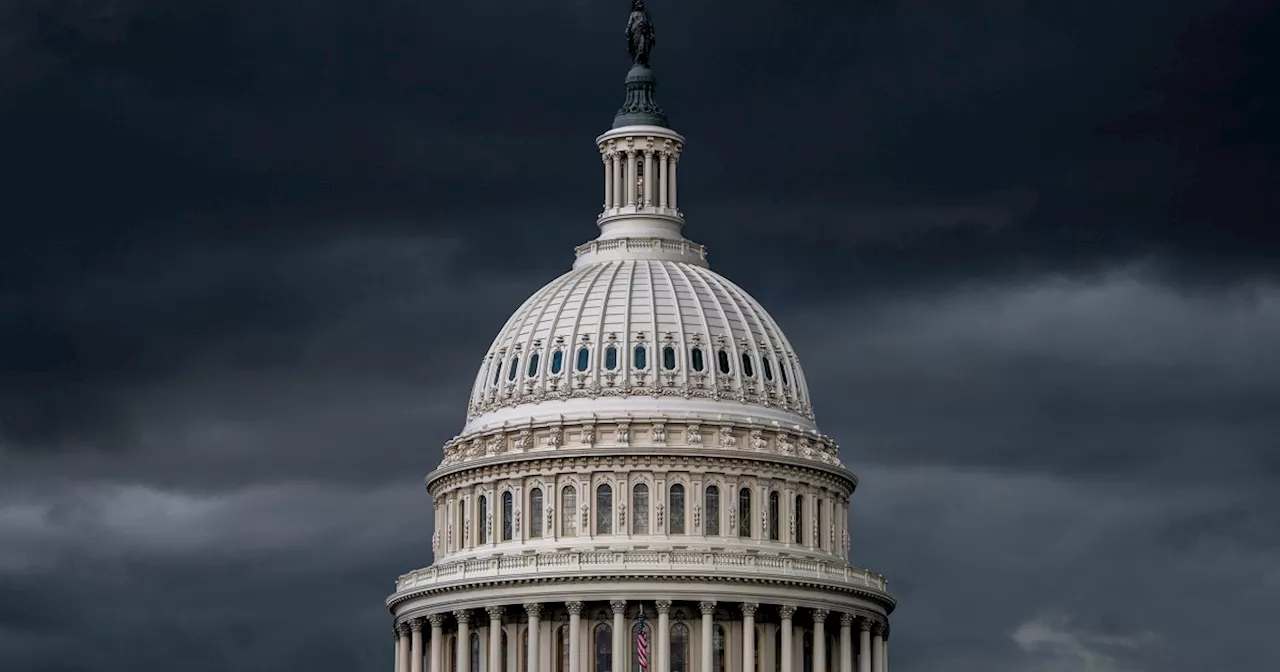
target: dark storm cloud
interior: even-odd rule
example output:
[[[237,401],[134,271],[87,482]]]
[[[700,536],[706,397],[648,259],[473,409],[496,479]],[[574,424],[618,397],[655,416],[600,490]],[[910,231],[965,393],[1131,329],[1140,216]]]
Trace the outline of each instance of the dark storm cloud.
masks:
[[[499,325],[531,291],[569,267],[572,246],[591,237],[600,169],[591,144],[620,102],[625,59],[619,35],[627,3],[189,3],[90,0],[0,6],[0,143],[5,161],[0,259],[0,611],[0,667],[6,669],[378,669],[390,657],[382,597],[397,573],[427,563],[431,529],[420,479],[458,428],[476,364]],[[1280,545],[1260,511],[1274,510],[1280,330],[1273,86],[1275,11],[1262,2],[1099,3],[909,2],[654,2],[660,99],[689,144],[680,172],[690,237],[709,245],[714,268],[749,289],[781,321],[805,362],[821,421],[863,480],[854,502],[854,561],[888,573],[903,602],[894,624],[894,668],[1005,671],[1269,669],[1280,656],[1262,624],[1276,622]],[[1230,619],[1188,618],[1187,604],[1216,604]]]

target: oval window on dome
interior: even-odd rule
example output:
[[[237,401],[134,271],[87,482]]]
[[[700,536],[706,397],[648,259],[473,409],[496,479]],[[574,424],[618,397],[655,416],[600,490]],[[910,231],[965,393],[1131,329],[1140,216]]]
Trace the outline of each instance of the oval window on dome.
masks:
[[[527,376],[532,378],[537,376],[540,358],[540,354],[535,352],[530,358],[527,369]]]
[[[647,365],[647,352],[645,347],[637,345],[633,351],[633,364],[636,369],[644,370]]]
[[[551,363],[550,370],[552,374],[559,374],[563,367],[564,352],[562,350],[558,350],[553,353]]]
[[[785,385],[789,384],[788,381],[788,377],[786,368],[785,363],[780,361],[779,366],[779,370],[781,378],[782,383]]]
[[[774,378],[770,358],[766,356],[761,358],[761,363],[764,376],[768,381],[772,381]]]
[[[617,349],[615,346],[610,346],[606,348],[605,355],[605,368],[612,371],[616,369],[618,364]]]
[[[579,349],[577,353],[576,369],[581,372],[587,370],[589,365],[590,356],[588,348],[584,346]]]
[[[744,352],[742,355],[742,367],[743,375],[747,377],[752,377],[754,374],[753,362],[749,353]]]
[[[691,351],[691,365],[694,371],[703,371],[705,367],[703,353],[702,349],[698,347],[694,347]]]
[[[512,358],[510,366],[508,372],[508,381],[514,381],[516,377],[518,369],[519,363],[519,356]]]
[[[670,346],[663,347],[663,367],[669,371],[676,369],[676,356],[674,348]]]
[[[726,374],[730,373],[730,359],[727,352],[723,349],[718,351],[718,361],[719,369],[722,374]]]
[[[502,367],[500,361],[496,361],[493,365],[494,372],[493,373],[492,385],[495,386],[499,385],[500,381]]]

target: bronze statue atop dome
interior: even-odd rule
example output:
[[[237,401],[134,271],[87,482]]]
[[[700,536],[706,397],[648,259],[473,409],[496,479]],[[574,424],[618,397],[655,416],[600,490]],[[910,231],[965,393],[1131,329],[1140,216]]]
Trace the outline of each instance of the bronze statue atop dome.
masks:
[[[633,60],[633,64],[648,67],[650,53],[655,43],[654,27],[643,0],[633,0],[632,9],[625,32],[628,45],[628,50]]]

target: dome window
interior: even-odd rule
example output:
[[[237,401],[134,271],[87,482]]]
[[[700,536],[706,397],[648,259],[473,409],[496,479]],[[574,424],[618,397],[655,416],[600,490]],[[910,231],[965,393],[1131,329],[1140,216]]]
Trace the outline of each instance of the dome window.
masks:
[[[662,353],[663,359],[663,368],[669,371],[676,369],[676,356],[674,348],[670,346],[665,346]]]
[[[533,378],[537,376],[540,359],[540,354],[535,352],[531,355],[527,369],[527,377]]]
[[[586,347],[580,347],[577,353],[576,370],[582,372],[588,369],[590,357],[589,349]]]
[[[562,350],[558,350],[553,353],[551,363],[550,370],[553,375],[561,372],[563,367],[564,353]]]
[[[643,370],[647,368],[647,352],[645,347],[640,345],[636,345],[633,351],[633,364],[636,369]]]
[[[780,374],[783,385],[788,385],[788,378],[786,368],[784,364],[780,362],[779,369]]]
[[[725,374],[729,374],[731,369],[730,366],[730,359],[727,352],[723,349],[718,351],[718,364],[720,373]]]
[[[694,371],[700,372],[704,370],[705,366],[703,353],[702,349],[698,347],[694,347],[691,351],[691,365]]]
[[[742,369],[744,377],[752,377],[754,374],[754,369],[751,357],[749,353],[744,352],[742,355]]]
[[[500,382],[501,372],[502,367],[500,362],[496,362],[493,367],[494,369],[492,384],[494,387],[498,386]]]
[[[519,364],[519,356],[512,358],[510,366],[508,370],[508,381],[514,381],[517,375],[518,368]]]
[[[605,349],[605,368],[611,371],[616,370],[618,365],[617,348],[611,345]]]
[[[762,357],[761,362],[763,373],[766,380],[773,381],[774,377],[770,359],[767,357]]]

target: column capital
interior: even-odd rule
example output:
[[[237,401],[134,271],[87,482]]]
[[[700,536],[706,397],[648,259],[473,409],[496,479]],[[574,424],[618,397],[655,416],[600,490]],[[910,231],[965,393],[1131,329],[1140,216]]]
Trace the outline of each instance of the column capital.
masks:
[[[445,619],[445,614],[441,613],[435,613],[427,616],[427,618],[431,624],[433,628],[442,627]]]
[[[581,615],[584,608],[584,603],[580,601],[567,601],[565,604],[570,615]]]
[[[830,611],[826,609],[811,609],[811,614],[812,618],[815,623],[824,623],[829,615]]]
[[[668,600],[657,600],[655,603],[655,608],[658,614],[667,614],[670,610],[672,605],[672,601]]]
[[[409,625],[404,622],[400,622],[395,625],[396,632],[399,637],[407,637],[410,632]]]
[[[486,611],[490,618],[490,620],[496,620],[501,621],[505,612],[505,608],[499,604],[495,606],[490,606],[486,607]]]
[[[717,603],[713,600],[699,601],[699,607],[703,615],[710,615],[714,614]]]
[[[877,636],[883,637],[886,633],[888,629],[887,623],[878,620],[873,622],[872,629],[873,634]]]
[[[757,603],[741,603],[741,610],[744,617],[754,617],[754,616],[760,605]]]
[[[539,603],[526,603],[524,606],[525,611],[530,618],[540,618],[543,610],[543,605]]]
[[[627,604],[626,600],[610,600],[610,606],[615,616],[620,615],[625,615]]]
[[[873,621],[869,618],[865,616],[861,616],[859,619],[859,626],[860,630],[864,632],[868,632],[872,630],[873,625]]]
[[[425,623],[425,619],[421,618],[414,618],[409,621],[410,629],[413,632],[421,632],[423,629]]]
[[[457,610],[452,612],[453,615],[459,624],[469,624],[471,619],[471,612],[468,610]]]
[[[840,622],[842,627],[852,627],[855,619],[855,615],[851,613],[846,613],[841,614]]]
[[[785,619],[792,619],[796,611],[796,607],[787,605],[779,606],[778,610],[780,618]]]

